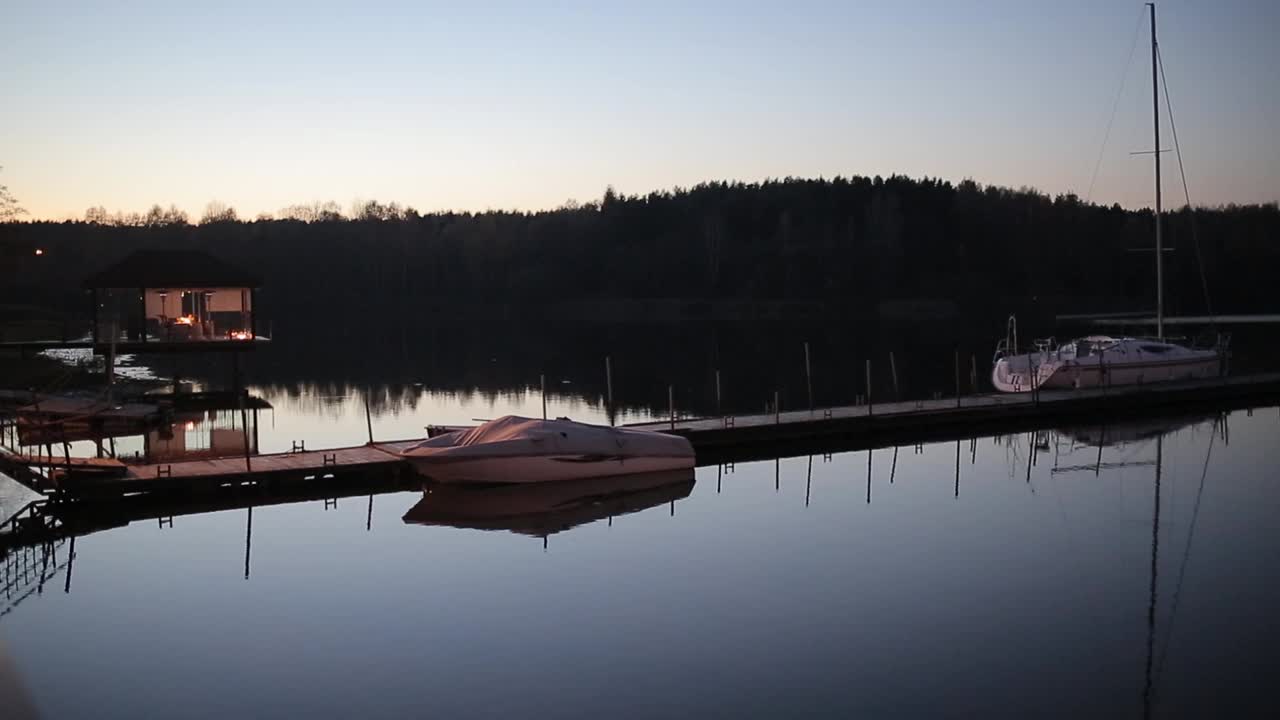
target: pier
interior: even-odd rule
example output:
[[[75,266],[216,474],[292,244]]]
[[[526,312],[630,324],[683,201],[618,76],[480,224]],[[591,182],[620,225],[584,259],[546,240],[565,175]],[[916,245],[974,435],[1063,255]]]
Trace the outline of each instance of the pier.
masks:
[[[769,413],[713,417],[677,417],[674,412],[669,420],[631,424],[627,427],[687,436],[697,451],[699,466],[748,461],[819,451],[839,451],[967,438],[976,434],[1025,431],[1072,424],[1104,425],[1114,422],[1192,411],[1224,411],[1280,401],[1280,373],[1148,385],[1025,394],[970,394],[928,400],[875,403],[797,411],[775,408]],[[418,438],[347,447],[309,450],[300,445],[290,452],[165,462],[133,463],[109,458],[80,459],[58,454],[35,457],[0,451],[0,470],[40,493],[62,500],[90,503],[146,493],[207,493],[244,486],[279,486],[345,477],[359,483],[361,475],[411,476],[412,471],[399,453],[422,439]]]
[[[997,393],[959,394],[935,399],[879,403],[874,401],[851,406],[770,412],[750,415],[680,418],[673,413],[669,420],[630,424],[629,428],[671,433],[687,437],[697,450],[699,465],[747,461],[829,450],[841,451],[962,439],[976,435],[1035,430],[1071,424],[1104,425],[1120,421],[1202,410],[1221,411],[1246,408],[1280,400],[1280,372],[1244,376],[1113,387],[1014,394]]]

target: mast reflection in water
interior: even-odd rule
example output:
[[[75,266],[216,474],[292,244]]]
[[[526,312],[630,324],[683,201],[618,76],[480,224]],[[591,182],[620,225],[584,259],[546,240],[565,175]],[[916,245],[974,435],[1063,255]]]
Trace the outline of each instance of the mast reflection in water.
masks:
[[[292,501],[252,492],[204,501],[202,508],[151,500],[73,516],[36,544],[13,548],[1,563],[0,638],[38,709],[47,716],[148,715],[157,707],[181,707],[188,716],[407,716],[430,712],[448,716],[860,715],[1191,716],[1240,714],[1271,698],[1280,570],[1258,559],[1280,555],[1274,517],[1280,494],[1271,477],[1280,413],[1275,408],[1136,425],[1108,425],[699,468],[696,476],[635,478],[619,484],[470,488],[387,484],[374,496],[336,487]]]

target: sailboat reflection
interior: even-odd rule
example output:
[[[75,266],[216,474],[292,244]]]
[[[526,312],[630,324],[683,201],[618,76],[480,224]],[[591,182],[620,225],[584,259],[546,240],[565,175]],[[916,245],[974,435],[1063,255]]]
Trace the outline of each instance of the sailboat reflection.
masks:
[[[1166,417],[1137,421],[1126,421],[1112,424],[1066,427],[1056,430],[1057,434],[1077,444],[1094,447],[1101,446],[1109,447],[1144,442],[1169,435],[1180,430],[1212,422],[1218,417],[1213,414],[1172,417]]]
[[[524,535],[543,537],[602,519],[633,513],[688,497],[696,483],[693,469],[671,471],[547,483],[476,486],[433,484],[424,485],[423,497],[402,516],[405,523],[487,530],[505,530]]]

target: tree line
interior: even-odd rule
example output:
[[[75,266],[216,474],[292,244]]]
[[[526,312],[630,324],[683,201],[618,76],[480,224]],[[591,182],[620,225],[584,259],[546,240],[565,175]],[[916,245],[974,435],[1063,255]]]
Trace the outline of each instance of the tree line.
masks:
[[[86,308],[78,285],[83,278],[139,248],[162,247],[203,250],[263,275],[262,307],[277,317],[362,318],[361,322],[403,323],[430,308],[456,308],[465,303],[527,308],[551,303],[670,298],[698,301],[790,301],[856,307],[897,300],[942,299],[969,313],[1029,304],[1047,312],[1149,310],[1154,306],[1153,213],[1089,203],[1069,193],[1053,197],[1037,191],[926,178],[853,176],[828,179],[781,179],[757,183],[715,182],[633,196],[607,190],[599,200],[535,212],[419,212],[409,207],[364,200],[345,212],[333,201],[290,206],[277,215],[242,220],[233,208],[213,202],[196,222],[172,205],[129,216],[92,207],[81,222],[17,221],[14,215],[0,226],[0,261],[9,268],[0,291],[0,303],[41,303],[77,312]],[[1166,304],[1174,314],[1205,311],[1205,284],[1215,312],[1275,310],[1269,292],[1280,267],[1280,209],[1270,204],[1177,210],[1165,215],[1166,259]]]

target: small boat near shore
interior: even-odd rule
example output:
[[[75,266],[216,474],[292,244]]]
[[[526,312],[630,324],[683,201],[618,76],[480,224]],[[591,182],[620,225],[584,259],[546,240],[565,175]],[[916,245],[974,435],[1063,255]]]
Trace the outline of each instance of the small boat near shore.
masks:
[[[690,469],[694,467],[694,450],[687,438],[650,431],[623,429],[575,422],[567,419],[543,420],[514,416],[504,416],[473,428],[448,432],[428,439],[400,453],[419,474],[439,483],[538,483]]]

